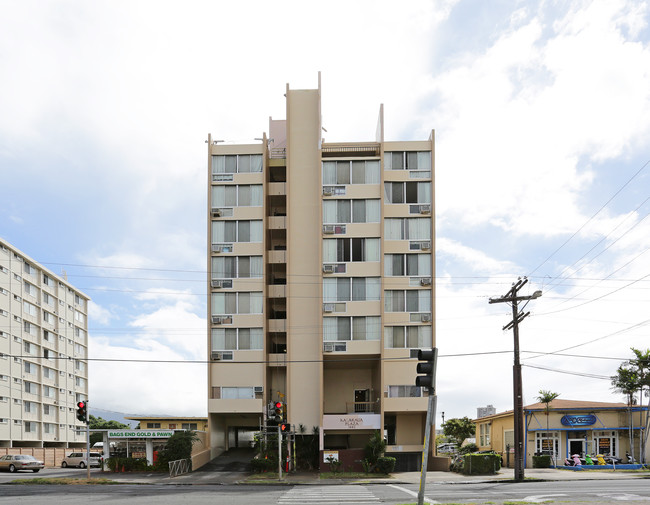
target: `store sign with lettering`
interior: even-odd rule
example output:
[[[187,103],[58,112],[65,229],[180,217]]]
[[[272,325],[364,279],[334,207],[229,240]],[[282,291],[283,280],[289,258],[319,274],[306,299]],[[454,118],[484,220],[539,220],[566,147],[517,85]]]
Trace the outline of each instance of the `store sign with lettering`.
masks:
[[[590,414],[588,415],[566,415],[561,418],[562,425],[567,426],[587,426],[592,425],[596,423],[597,419],[595,415]]]
[[[347,430],[370,429],[380,429],[380,416],[376,414],[346,414],[341,415],[323,415],[323,428],[331,430]]]
[[[173,431],[167,430],[115,430],[111,431],[108,431],[108,437],[111,438],[168,438],[173,435]]]

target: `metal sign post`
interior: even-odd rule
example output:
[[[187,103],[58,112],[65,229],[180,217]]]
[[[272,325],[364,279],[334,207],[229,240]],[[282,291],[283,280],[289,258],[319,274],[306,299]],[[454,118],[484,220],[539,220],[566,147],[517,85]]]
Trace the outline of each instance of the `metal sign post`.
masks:
[[[281,427],[279,424],[277,428],[278,432],[278,470],[279,480],[282,480],[282,436]]]
[[[90,480],[90,442],[89,419],[88,402],[86,399],[86,457],[87,479]]]
[[[435,385],[437,358],[437,348],[433,348],[432,362],[433,366],[431,372],[431,385],[428,389],[429,393],[427,413],[426,417],[423,449],[422,458],[422,466],[421,471],[420,486],[418,494],[418,505],[423,505],[426,481],[426,474],[428,463],[428,459],[430,443],[430,437],[432,429],[433,419],[435,418],[436,404],[437,399]]]

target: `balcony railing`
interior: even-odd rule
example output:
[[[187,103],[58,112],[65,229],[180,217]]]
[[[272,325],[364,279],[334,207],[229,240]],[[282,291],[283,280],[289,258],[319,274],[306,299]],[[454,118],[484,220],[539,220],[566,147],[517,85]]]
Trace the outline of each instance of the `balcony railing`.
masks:
[[[379,405],[378,402],[346,402],[347,409],[347,413],[378,413],[379,409]]]

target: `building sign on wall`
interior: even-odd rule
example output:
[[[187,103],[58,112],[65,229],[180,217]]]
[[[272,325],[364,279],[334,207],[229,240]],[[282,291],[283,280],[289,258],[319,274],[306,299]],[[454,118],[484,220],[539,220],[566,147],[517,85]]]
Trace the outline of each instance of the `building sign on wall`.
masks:
[[[592,425],[596,423],[597,419],[595,415],[590,414],[588,415],[566,415],[561,418],[562,425],[567,426],[587,426]]]
[[[370,429],[380,429],[380,415],[376,414],[343,414],[339,415],[323,415],[323,429],[332,430],[347,430]]]
[[[108,437],[111,438],[168,438],[173,435],[173,431],[167,430],[113,430],[108,432]]]

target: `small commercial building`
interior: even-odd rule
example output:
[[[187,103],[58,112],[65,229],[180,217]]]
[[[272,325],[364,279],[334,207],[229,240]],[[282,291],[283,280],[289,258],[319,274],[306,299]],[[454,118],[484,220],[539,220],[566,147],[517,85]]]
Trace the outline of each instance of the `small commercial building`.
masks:
[[[576,454],[580,456],[602,454],[624,459],[627,453],[633,454],[636,461],[641,461],[641,440],[647,424],[648,406],[556,399],[549,404],[548,412],[545,403],[536,403],[524,407],[524,422],[525,466],[532,467],[532,457],[536,454],[549,454],[560,464],[569,456]],[[514,418],[513,411],[507,411],[475,420],[477,444],[480,450],[492,450],[502,455],[504,466],[514,466]],[[645,460],[650,459],[650,450],[646,447]]]
[[[124,419],[137,421],[141,429],[181,430],[200,431],[207,431],[208,423],[207,417],[191,417],[136,416],[134,417],[127,417]]]

